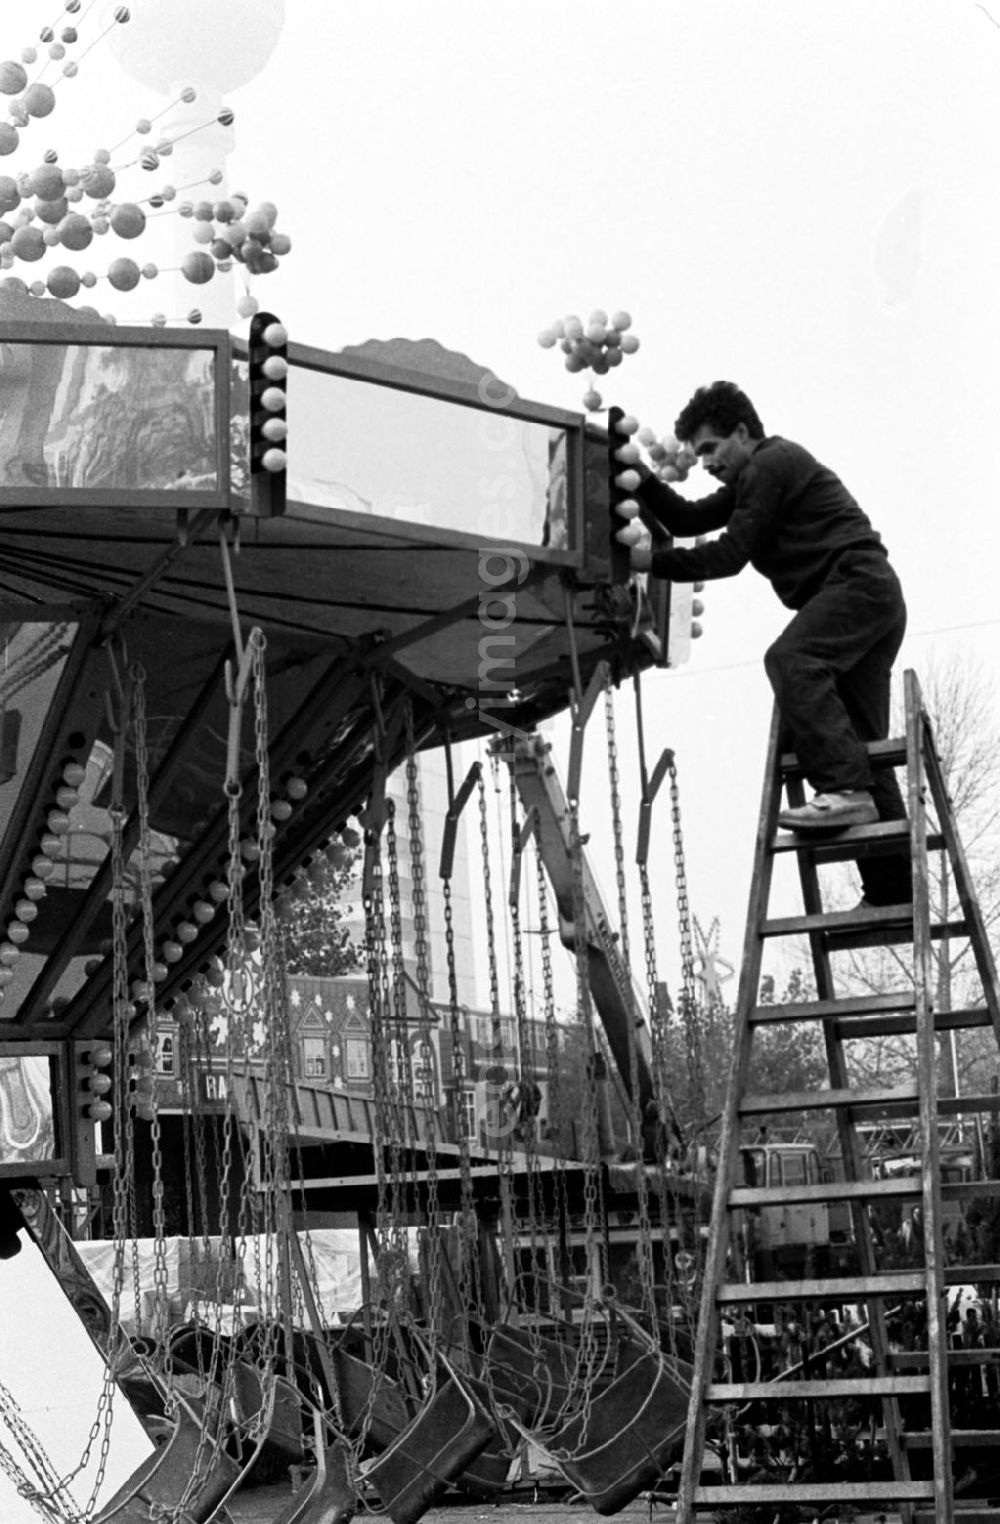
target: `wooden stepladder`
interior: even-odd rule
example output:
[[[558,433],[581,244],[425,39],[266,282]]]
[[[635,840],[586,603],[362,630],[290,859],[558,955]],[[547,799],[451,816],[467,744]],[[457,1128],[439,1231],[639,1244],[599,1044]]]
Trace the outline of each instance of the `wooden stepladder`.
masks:
[[[957,1366],[984,1378],[984,1366],[1000,1361],[1000,1349],[949,1350],[949,1288],[1000,1282],[1000,1265],[946,1263],[945,1203],[1000,1195],[997,1180],[941,1181],[941,1128],[946,1118],[997,1112],[998,1096],[939,1095],[938,1039],[960,1028],[991,1027],[1000,1046],[1000,1007],[996,971],[918,682],[905,673],[906,736],[869,745],[873,766],[906,766],[908,820],[810,834],[777,831],[783,788],[792,807],[805,803],[804,782],[794,756],[782,753],[779,716],[772,725],[736,1011],[735,1044],[719,1141],[719,1156],[698,1326],[686,1445],[678,1493],[677,1524],[689,1524],[698,1510],[754,1503],[816,1505],[817,1516],[841,1503],[862,1511],[894,1509],[906,1524],[1000,1519],[1000,1509],[981,1496],[971,1511],[955,1499],[955,1478],[969,1470],[968,1451],[983,1447],[1000,1463],[1000,1397],[987,1398],[975,1430],[953,1427],[949,1398]],[[834,1307],[853,1329],[857,1357],[845,1372],[804,1341],[804,1363],[748,1381],[728,1356],[725,1328],[730,1319],[753,1322],[759,1304],[792,1310],[800,1330]],[[811,1204],[849,1213],[851,1229],[840,1264],[795,1266],[796,1279],[756,1279],[741,1227],[766,1210]],[[746,1178],[743,1152],[764,1121],[791,1115],[833,1118],[844,1178],[784,1183]],[[748,1088],[755,1036],[774,1023],[821,1023],[828,1071],[826,1086],[805,1092],[756,1094]],[[912,863],[913,904],[824,912],[819,869],[822,864],[908,847]],[[770,1465],[763,1482],[732,1443],[720,1477],[716,1456],[727,1452],[712,1439],[727,1411],[759,1414],[760,1432],[775,1432],[792,1412],[806,1439],[786,1466]],[[852,1464],[827,1469],[810,1463],[810,1437],[839,1423],[852,1398],[854,1412],[866,1412],[888,1460],[874,1479]],[[760,994],[764,949],[774,938],[807,938],[817,998],[793,1004],[762,1004]],[[905,1033],[915,1077],[906,1083],[876,1088],[851,1083],[850,1044]],[[957,1010],[935,1008],[941,993],[932,943],[941,939],[971,951],[983,993],[981,1006]],[[838,953],[890,944],[904,949],[892,993],[845,995]],[[876,1123],[912,1128],[922,1168],[897,1176],[872,1166],[863,1144]],[[769,920],[774,862],[785,853],[796,859],[804,914]],[[891,1254],[873,1218],[894,1203],[923,1234],[907,1258]],[[961,917],[941,923],[933,914],[931,889],[944,875]],[[899,1339],[900,1313],[919,1337]]]

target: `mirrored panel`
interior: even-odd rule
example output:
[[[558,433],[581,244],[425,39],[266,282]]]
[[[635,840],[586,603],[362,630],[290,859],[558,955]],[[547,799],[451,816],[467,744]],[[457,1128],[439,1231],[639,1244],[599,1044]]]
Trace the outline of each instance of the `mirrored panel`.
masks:
[[[219,494],[227,485],[227,464],[220,457],[215,346],[144,346],[129,343],[83,344],[5,342],[0,337],[0,502],[30,501],[34,489],[87,490],[100,493]]]
[[[34,1056],[23,1058],[0,1056],[0,1164],[8,1165],[44,1161],[55,1157],[55,1129],[49,1063],[47,1058]]]
[[[489,539],[571,550],[568,474],[568,430],[517,417],[502,408],[479,408],[349,377],[292,366],[288,388],[289,442],[288,497],[311,505],[464,532]]]

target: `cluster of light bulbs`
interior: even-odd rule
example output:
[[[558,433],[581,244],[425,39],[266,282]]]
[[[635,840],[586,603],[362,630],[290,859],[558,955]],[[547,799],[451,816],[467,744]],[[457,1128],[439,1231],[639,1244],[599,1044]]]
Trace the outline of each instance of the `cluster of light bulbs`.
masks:
[[[616,501],[615,512],[626,521],[615,533],[615,541],[629,548],[642,544],[648,537],[648,532],[639,521],[640,505],[630,494],[637,491],[642,479],[638,468],[642,460],[644,448],[653,473],[666,483],[685,480],[696,458],[689,445],[679,443],[672,434],[657,436],[654,430],[642,425],[633,415],[625,415],[618,421],[617,432],[623,437],[613,451],[615,459],[623,468],[614,477],[616,487],[628,495]]]
[[[41,836],[38,850],[23,881],[0,945],[0,1002],[4,997],[4,990],[15,978],[15,967],[30,936],[31,926],[38,916],[40,902],[46,894],[48,882],[65,852],[65,838],[70,829],[70,812],[79,799],[79,788],[87,774],[84,765],[72,758],[64,763],[55,791],[53,805],[46,816],[46,827]]]
[[[610,315],[603,309],[595,309],[585,321],[574,313],[556,320],[538,334],[538,344],[544,348],[559,348],[564,355],[565,368],[572,373],[578,373],[589,369],[594,376],[604,375],[621,363],[625,355],[635,353],[640,346],[639,338],[631,331],[632,317],[626,310],[620,310]],[[595,412],[601,410],[604,401],[592,383],[582,398],[586,411]]]
[[[209,882],[204,893],[190,904],[187,915],[174,925],[171,935],[165,938],[149,971],[150,978],[141,977],[134,980],[130,986],[132,998],[137,1003],[151,1001],[156,986],[168,977],[170,966],[183,958],[186,947],[194,943],[229,898],[230,886],[227,879],[218,876]],[[293,775],[286,779],[281,790],[270,799],[270,820],[263,829],[273,837],[278,825],[290,819],[296,804],[306,797],[308,787],[304,779]],[[242,873],[259,861],[262,853],[261,843],[256,836],[248,835],[240,838],[239,847]],[[260,930],[248,922],[244,929],[244,946],[249,953],[260,947]]]
[[[157,213],[177,198],[178,188],[168,184],[147,197],[115,202],[118,172],[136,166],[152,173],[181,139],[219,123],[230,126],[234,113],[226,106],[209,121],[144,148],[131,161],[112,167],[112,151],[102,147],[83,168],[61,168],[55,149],[46,151],[41,164],[30,173],[0,176],[0,270],[10,271],[18,262],[33,264],[57,246],[81,253],[96,237],[110,232],[125,240],[137,239],[147,227],[147,208]],[[183,257],[178,270],[190,284],[201,285],[238,264],[247,272],[247,292],[236,302],[240,317],[252,316],[260,305],[249,289],[250,277],[271,273],[291,247],[291,239],[276,228],[277,209],[271,201],[252,206],[245,195],[236,194],[220,199],[181,199],[169,212],[191,220],[195,247]],[[54,88],[38,79],[29,84],[26,66],[38,61],[37,47],[24,48],[20,60],[0,61],[0,95],[11,96],[8,122],[0,122],[0,156],[10,155],[19,147],[21,131],[34,119],[46,118],[57,104]],[[123,256],[112,259],[102,276],[64,263],[53,267],[44,278],[23,283],[25,292],[71,301],[82,290],[92,290],[103,277],[116,291],[127,292],[162,273],[156,263]],[[67,48],[79,40],[76,26],[65,26],[57,39],[53,27],[45,27],[40,35],[50,60],[64,60]],[[223,172],[215,168],[205,181],[179,188],[184,191],[222,184]],[[166,109],[196,100],[194,87],[186,86]],[[154,124],[143,117],[129,136],[146,137]],[[119,5],[109,27],[129,21],[129,8]],[[73,78],[79,65],[71,59],[63,64],[63,76]],[[200,323],[203,314],[195,307],[186,314],[188,323]],[[76,14],[81,0],[64,0],[65,11]],[[155,312],[153,326],[165,326],[167,316]],[[85,199],[95,204],[88,212],[80,209]]]

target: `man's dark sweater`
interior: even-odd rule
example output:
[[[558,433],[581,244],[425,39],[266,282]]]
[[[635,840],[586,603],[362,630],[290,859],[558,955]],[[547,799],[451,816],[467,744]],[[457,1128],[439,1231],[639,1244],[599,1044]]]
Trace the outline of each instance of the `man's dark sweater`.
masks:
[[[717,579],[737,574],[748,563],[770,580],[780,600],[791,609],[801,609],[824,582],[832,566],[845,549],[863,547],[885,552],[880,536],[838,477],[800,446],[774,435],[761,441],[734,482],[693,503],[651,475],[637,493],[648,521],[654,521],[675,536],[697,536],[723,527],[722,535],[701,547],[652,551],[652,574],[681,582]]]

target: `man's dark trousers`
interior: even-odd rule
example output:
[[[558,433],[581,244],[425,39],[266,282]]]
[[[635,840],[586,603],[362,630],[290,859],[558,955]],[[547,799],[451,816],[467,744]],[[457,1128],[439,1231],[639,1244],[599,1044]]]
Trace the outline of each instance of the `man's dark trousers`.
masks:
[[[905,632],[906,609],[900,584],[885,555],[877,548],[865,547],[842,552],[821,587],[795,616],[765,654],[764,662],[783,720],[808,782],[818,792],[870,789],[881,820],[903,819],[906,812],[894,770],[887,768],[872,769],[862,743],[887,738],[889,728],[891,671]],[[909,853],[858,859],[865,898],[876,904],[908,902],[912,895]]]

